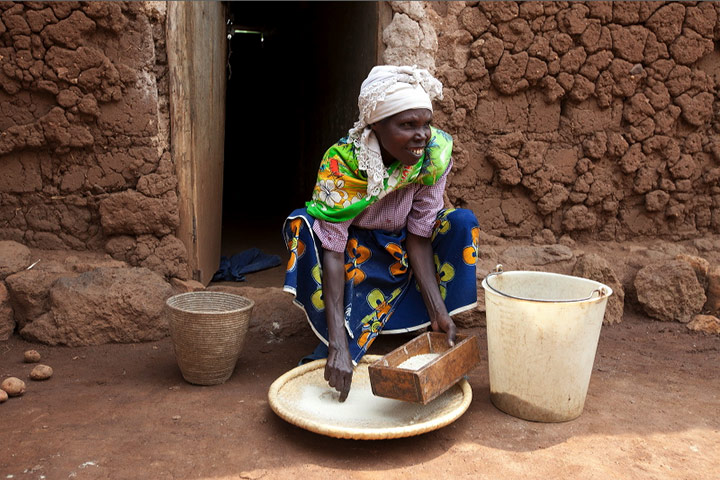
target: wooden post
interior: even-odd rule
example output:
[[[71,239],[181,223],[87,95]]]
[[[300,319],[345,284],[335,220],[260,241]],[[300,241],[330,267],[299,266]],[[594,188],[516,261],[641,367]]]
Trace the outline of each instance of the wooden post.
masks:
[[[167,25],[167,49],[169,70],[171,151],[178,179],[180,225],[177,234],[186,247],[193,278],[205,284],[209,283],[219,264],[221,239],[223,167],[225,118],[225,104],[227,44],[226,38],[225,7],[221,2],[168,2]]]

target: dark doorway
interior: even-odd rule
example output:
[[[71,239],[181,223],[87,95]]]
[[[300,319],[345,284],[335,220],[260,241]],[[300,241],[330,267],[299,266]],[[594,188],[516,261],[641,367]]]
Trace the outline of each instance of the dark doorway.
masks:
[[[319,162],[325,150],[345,134],[357,118],[357,96],[361,82],[377,60],[378,3],[374,2],[228,2],[228,8],[233,20],[234,30],[246,30],[235,34],[230,42],[229,79],[227,85],[226,123],[222,237],[222,255],[230,255],[251,247],[257,247],[268,253],[285,254],[280,232],[283,220],[293,209],[301,207],[310,196]]]

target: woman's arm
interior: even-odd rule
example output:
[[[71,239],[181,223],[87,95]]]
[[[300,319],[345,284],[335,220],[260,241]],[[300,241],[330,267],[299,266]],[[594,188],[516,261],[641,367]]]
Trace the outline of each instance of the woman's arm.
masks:
[[[411,267],[417,282],[431,321],[431,326],[434,331],[442,330],[447,333],[449,346],[454,346],[456,335],[456,327],[452,319],[449,315],[436,280],[436,270],[434,265],[431,239],[408,233],[406,241],[406,246]]]
[[[324,376],[329,385],[340,392],[339,402],[344,402],[348,395],[352,380],[353,366],[349,351],[347,336],[345,332],[343,303],[344,297],[345,274],[344,269],[344,253],[323,249],[322,293],[325,307],[325,313],[328,329],[329,353],[325,369]]]

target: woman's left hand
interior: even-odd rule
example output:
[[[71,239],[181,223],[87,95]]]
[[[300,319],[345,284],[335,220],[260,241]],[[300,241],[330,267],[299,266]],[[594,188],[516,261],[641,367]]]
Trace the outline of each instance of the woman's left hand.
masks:
[[[446,311],[437,315],[431,315],[431,327],[433,331],[442,331],[446,333],[448,337],[448,344],[451,348],[455,345],[457,328],[452,319]]]

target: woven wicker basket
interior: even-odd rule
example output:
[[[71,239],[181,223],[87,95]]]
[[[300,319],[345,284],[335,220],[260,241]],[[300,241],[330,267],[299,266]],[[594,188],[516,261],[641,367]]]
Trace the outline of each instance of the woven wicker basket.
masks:
[[[214,385],[223,383],[232,375],[246,335],[254,302],[242,296],[220,292],[199,291],[175,295],[167,300],[166,307],[170,331],[176,358],[184,379],[190,383],[201,385]]]

